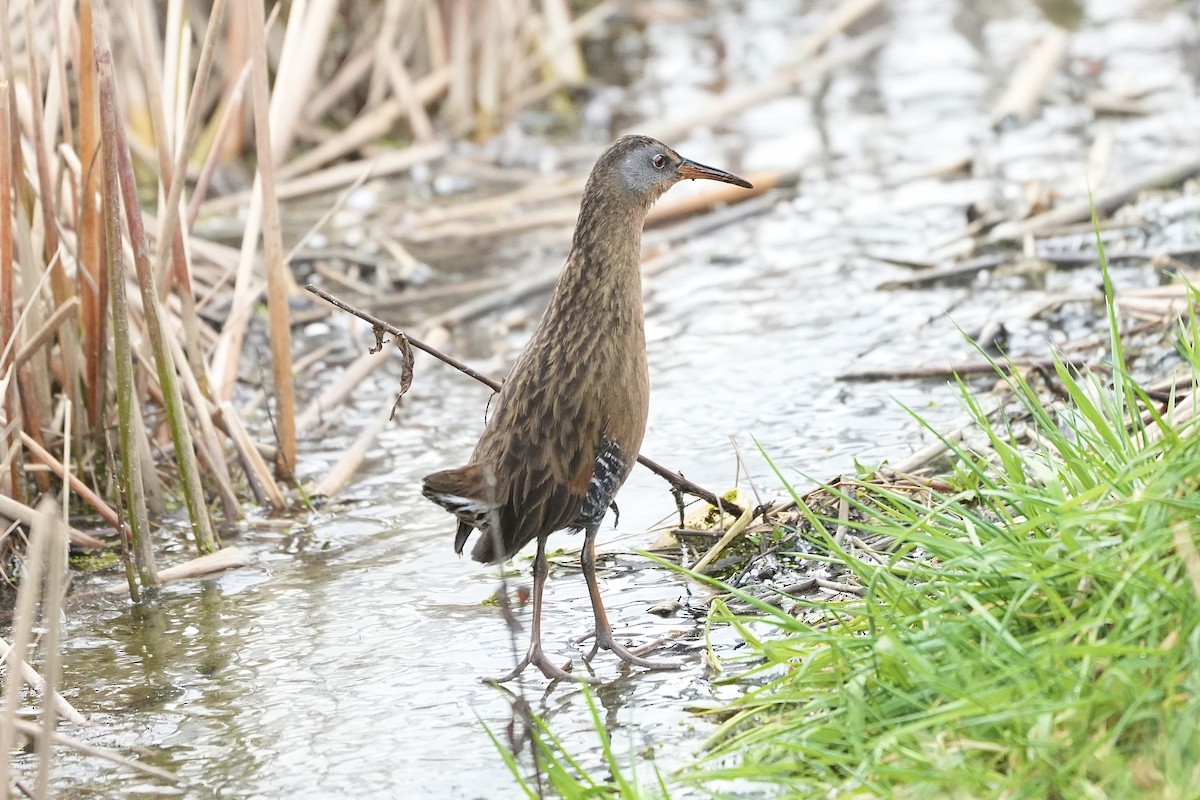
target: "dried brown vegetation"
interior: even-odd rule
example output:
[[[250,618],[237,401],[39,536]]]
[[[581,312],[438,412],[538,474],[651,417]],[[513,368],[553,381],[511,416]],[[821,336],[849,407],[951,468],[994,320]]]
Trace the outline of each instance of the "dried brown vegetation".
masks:
[[[280,221],[279,199],[344,187],[365,175],[401,171],[445,152],[438,137],[487,133],[523,105],[583,76],[575,37],[610,10],[604,3],[573,22],[566,0],[509,0],[483,4],[429,0],[358,1],[275,4],[203,2],[0,2],[0,141],[10,144],[0,152],[0,491],[5,498],[0,514],[25,528],[39,496],[67,493],[72,514],[97,518],[121,535],[130,556],[130,592],[157,583],[153,530],[170,497],[183,501],[197,550],[208,554],[219,547],[213,517],[235,520],[250,497],[278,512],[289,500],[283,487],[295,470],[297,433],[288,299],[295,289]],[[210,196],[215,174],[238,162],[257,164],[252,190],[233,201],[247,207],[240,250],[194,234],[197,221],[231,211],[230,199]],[[269,419],[238,408],[238,365],[266,354],[243,352],[256,304],[265,297],[271,367]],[[76,546],[99,546],[103,542],[69,528]]]
[[[583,27],[571,20],[566,0],[474,2],[331,0],[285,4],[204,2],[0,1],[0,156],[0,566],[8,576],[17,556],[23,562],[4,697],[19,700],[26,683],[45,698],[40,725],[17,719],[17,701],[0,709],[0,787],[10,786],[8,752],[27,738],[39,754],[37,785],[17,787],[29,796],[47,796],[51,744],[65,745],[169,781],[173,776],[54,733],[55,716],[89,724],[57,694],[59,616],[66,575],[66,545],[102,549],[109,534],[122,543],[130,595],[137,600],[148,586],[246,563],[236,547],[218,551],[217,522],[236,520],[249,500],[280,512],[296,497],[285,490],[297,463],[297,433],[309,418],[295,413],[289,295],[294,293],[278,200],[352,185],[366,175],[399,172],[446,152],[438,136],[485,133],[530,101],[583,76],[575,41]],[[170,498],[182,500],[201,559],[160,572],[155,563],[159,524]],[[266,357],[244,347],[257,303],[265,296],[272,376],[255,398],[238,397],[238,365]],[[247,207],[240,250],[195,234],[196,222]],[[242,163],[257,165],[252,190],[231,199],[211,196],[215,174]],[[19,658],[29,651],[40,591],[45,679]],[[71,518],[91,520],[101,539],[65,524]],[[269,416],[257,413],[264,395],[272,400]],[[608,13],[602,3],[582,24]]]

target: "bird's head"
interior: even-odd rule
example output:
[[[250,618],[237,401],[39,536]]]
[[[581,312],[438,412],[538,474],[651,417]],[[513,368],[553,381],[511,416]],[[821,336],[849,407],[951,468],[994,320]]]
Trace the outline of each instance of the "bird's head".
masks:
[[[704,179],[720,181],[749,189],[754,187],[749,182],[729,172],[704,165],[683,157],[669,147],[654,139],[645,136],[629,135],[618,139],[598,160],[592,177],[602,177],[605,183],[649,205],[674,184],[683,179]]]

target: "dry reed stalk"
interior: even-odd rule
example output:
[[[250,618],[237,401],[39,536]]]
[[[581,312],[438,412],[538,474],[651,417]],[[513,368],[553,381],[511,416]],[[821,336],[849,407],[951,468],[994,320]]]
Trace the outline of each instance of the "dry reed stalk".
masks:
[[[339,373],[336,380],[328,384],[325,388],[304,410],[297,418],[297,427],[299,431],[308,432],[321,421],[322,414],[328,410],[340,407],[368,376],[385,363],[387,359],[377,357],[377,353],[363,353]]]
[[[260,166],[266,153],[275,164],[282,164],[296,136],[297,123],[308,99],[312,94],[317,69],[327,44],[332,18],[337,5],[336,0],[310,0],[306,3],[293,3],[276,71],[278,77],[270,101],[270,125],[265,127],[270,131],[270,147],[265,150],[255,134]],[[250,56],[256,61],[255,68],[267,72],[265,40],[266,24],[260,12],[248,18],[247,30]],[[256,37],[262,37],[262,48],[255,46]]]
[[[222,104],[225,108],[234,110],[237,123],[231,125],[226,136],[214,143],[214,155],[222,159],[235,159],[244,151],[244,123],[247,115],[240,101],[234,102],[235,96],[241,93],[237,85],[241,82],[240,74],[246,73],[251,65],[246,36],[246,20],[244,14],[233,13],[229,17],[224,39],[224,63],[237,67],[240,72],[236,74],[231,68],[226,74],[226,81]],[[282,4],[277,4],[276,9],[281,8]]]
[[[14,294],[15,290],[13,257],[12,204],[12,172],[11,149],[0,145],[0,346],[4,347],[6,355],[0,361],[0,379],[9,377],[3,403],[5,423],[10,428],[5,437],[5,455],[9,464],[7,479],[0,483],[0,487],[17,500],[23,498],[22,473],[19,446],[15,437],[16,406],[12,392],[11,377],[12,357],[15,346]],[[8,101],[10,90],[7,74],[0,77],[0,143],[10,141],[10,109]],[[8,10],[4,6],[0,11],[0,24],[8,25]]]
[[[513,90],[512,108],[519,109],[539,101],[573,82],[561,73],[551,73],[540,82],[526,86],[542,65],[549,59],[559,58],[561,53],[578,52],[578,41],[596,29],[621,9],[621,3],[616,0],[603,0],[579,16],[567,26],[559,28],[548,37],[538,40],[536,51],[528,56],[511,71]]]
[[[160,575],[164,583],[169,583],[206,576],[248,565],[251,559],[241,549],[231,546],[163,570]]]
[[[144,85],[145,101],[141,106],[148,112],[159,173],[160,186],[169,187],[173,182],[173,169],[169,151],[171,137],[168,131],[164,104],[168,100],[164,97],[159,72],[158,34],[150,17],[150,9],[146,2],[134,2],[132,12],[136,18],[134,31],[141,48],[140,76]],[[168,53],[176,50],[172,43],[179,41],[180,29],[179,13],[181,2],[169,2],[167,6],[167,16],[164,33]],[[164,230],[160,230],[160,237],[170,242],[169,235],[164,235]],[[163,57],[163,68],[169,57]]]
[[[53,744],[68,747],[80,753],[105,760],[154,778],[172,783],[180,783],[180,778],[172,773],[162,769],[127,758],[113,750],[97,747],[80,740],[52,731],[47,735],[45,728],[35,723],[19,720],[15,723],[17,730],[35,740],[46,736]]]
[[[405,110],[413,140],[419,143],[427,143],[434,140],[433,125],[421,99],[418,89],[402,60],[397,58],[389,61],[386,66],[394,97]]]
[[[206,454],[213,465],[212,476],[217,483],[224,513],[232,519],[241,515],[229,479],[229,474],[220,443],[215,435],[207,408],[207,372],[201,349],[201,327],[198,320],[192,282],[184,252],[184,233],[179,220],[184,180],[169,180],[170,175],[182,176],[186,169],[188,155],[193,149],[200,130],[200,113],[209,75],[215,58],[217,32],[226,0],[215,0],[210,12],[185,119],[177,142],[175,163],[170,166],[164,159],[161,165],[164,189],[167,195],[165,215],[159,218],[159,235],[155,274],[162,282],[164,298],[170,281],[165,281],[168,249],[166,245],[171,242],[173,271],[180,306],[183,347],[175,336],[167,336],[175,362],[188,364],[190,368],[179,370],[200,426]],[[147,8],[140,6],[139,25],[142,29],[148,71],[153,71],[153,50]],[[163,102],[155,99],[156,87],[150,89],[152,108]],[[169,57],[166,61],[178,68],[179,58]],[[165,131],[155,136],[165,139]]]
[[[264,260],[268,286],[268,308],[276,406],[275,425],[279,443],[275,465],[276,474],[285,479],[290,478],[295,468],[296,448],[294,392],[287,288],[278,202],[275,195],[274,164],[268,104],[271,100],[266,59],[265,24],[262,7],[256,3],[247,3],[249,42],[255,63],[252,79],[255,131],[259,152],[273,155],[260,159],[258,171],[262,196]],[[317,16],[327,27],[333,4],[322,3],[323,15]],[[299,111],[290,113],[293,124]]]
[[[421,0],[425,17],[425,42],[428,52],[428,59],[434,70],[444,70],[449,66],[450,57],[446,44],[448,39],[438,5],[437,0]]]
[[[32,135],[37,177],[38,199],[43,225],[43,241],[42,258],[52,271],[51,282],[54,303],[57,307],[74,300],[74,290],[57,253],[59,245],[57,219],[53,184],[50,177],[50,162],[48,154],[44,118],[45,114],[34,34],[33,13],[28,13],[26,17],[26,42],[28,61],[28,79],[31,87],[32,105]]]
[[[237,412],[230,403],[224,401],[219,408],[226,428],[238,451],[247,478],[259,502],[270,507],[276,513],[283,511],[286,507],[286,502],[265,461],[243,426]]]
[[[8,145],[11,160],[10,167],[13,176],[20,176],[23,171],[22,165],[23,157],[20,141],[20,120],[17,104],[17,97],[19,86],[16,81],[17,75],[14,67],[11,28],[11,18],[9,13],[7,0],[0,0],[0,11],[4,12],[0,20],[0,61],[3,67],[3,74],[0,79],[5,81],[9,89],[6,103],[8,111],[11,136],[0,143],[0,146]],[[13,183],[14,189],[16,185],[15,178]]]
[[[233,546],[226,546],[214,552],[162,570],[160,574],[160,584],[174,583],[179,581],[204,577],[248,565],[252,561],[240,548]],[[124,591],[125,587],[119,583],[110,583],[98,589],[78,594],[74,597],[86,597],[98,594],[115,594]]]
[[[13,342],[19,344],[19,333],[28,325],[40,327],[43,322],[44,307],[38,296],[49,272],[39,270],[40,256],[33,245],[30,221],[24,203],[16,203],[14,207],[15,217],[14,236],[18,251],[17,261],[22,265],[21,285],[24,296],[21,301],[22,308],[20,324],[13,331]],[[20,408],[22,429],[44,446],[42,419],[44,411],[52,408],[49,362],[45,355],[38,350],[23,364],[14,363],[14,371]],[[36,470],[33,474],[38,492],[48,492],[51,486],[49,475]],[[17,457],[24,458],[19,451]]]
[[[50,108],[56,113],[51,115],[51,120],[57,119],[61,114],[62,140],[68,147],[76,147],[75,128],[71,111],[71,105],[68,99],[71,95],[68,85],[68,63],[72,57],[72,51],[62,32],[65,27],[69,28],[68,23],[73,19],[74,3],[60,0],[58,13],[51,13],[53,23],[54,57],[52,62],[56,75],[56,80],[50,82],[56,93],[50,96],[57,102]]]
[[[79,307],[79,301],[77,297],[72,297],[58,306],[52,314],[45,320],[40,328],[23,342],[15,357],[15,362],[18,366],[28,360],[39,349],[49,344],[52,339],[59,334],[60,326],[69,319],[73,319],[77,314]]]
[[[189,20],[184,17],[189,10],[187,0],[170,0],[167,4],[143,1],[133,13],[137,22],[127,24],[131,34],[136,30],[140,40],[143,29],[151,34],[150,38],[142,40],[142,69],[148,72],[160,69],[164,86],[161,92],[151,92],[147,85],[152,81],[157,81],[158,75],[144,77],[143,81],[147,86],[145,101],[150,105],[159,105],[158,112],[151,108],[153,126],[153,115],[158,114],[167,122],[165,110],[169,109],[173,117],[170,121],[169,140],[159,145],[158,134],[154,134],[161,158],[174,147],[178,147],[179,120],[185,99],[185,89],[181,81],[189,73],[192,38]],[[158,17],[163,17],[161,41],[156,26],[146,25]],[[159,13],[152,17],[150,12],[154,6],[159,7]]]
[[[133,396],[134,412],[134,433],[137,445],[137,452],[142,464],[142,480],[148,508],[154,515],[160,516],[166,512],[166,491],[162,480],[159,476],[154,455],[157,444],[152,443],[150,433],[147,429],[142,407],[141,393]],[[143,383],[148,382],[145,373],[145,366],[149,361],[139,352],[138,363],[144,369],[134,374],[139,391],[143,391]],[[152,399],[161,404],[161,395]]]
[[[377,178],[390,176],[439,159],[449,152],[449,145],[442,141],[421,145],[416,145],[400,150],[388,150],[376,156],[331,166],[319,171],[278,184],[276,188],[276,196],[281,200],[322,193],[343,187],[357,180],[366,172]],[[254,188],[247,192],[239,192],[212,199],[201,205],[201,212],[215,215],[234,211],[250,202],[251,207],[247,214],[247,223],[253,218],[250,211],[257,211],[253,203],[258,190]]]
[[[330,498],[341,492],[351,480],[368,452],[393,417],[394,411],[394,402],[389,398],[381,406],[334,467],[318,482],[309,488],[308,495],[315,497]]]
[[[383,101],[387,92],[387,64],[397,59],[397,44],[401,20],[410,3],[385,3],[381,9],[373,9],[374,13],[365,20],[371,28],[372,34],[367,40],[371,54],[371,65],[368,73],[367,90],[363,108],[369,108]]]
[[[571,84],[580,84],[585,80],[586,74],[583,59],[578,47],[579,30],[572,25],[570,10],[567,0],[541,0],[547,36],[540,40],[538,47],[543,58],[553,65],[553,71],[556,76]],[[611,11],[604,9],[602,18],[606,19]]]
[[[495,0],[478,8],[478,17],[475,22],[479,34],[474,51],[477,68],[474,78],[474,116],[461,121],[456,130],[467,131],[470,125],[485,129],[476,131],[484,136],[493,132],[483,127],[499,116],[501,100],[502,62],[503,55],[500,41],[508,31],[503,29],[501,35],[494,35],[495,30],[507,28],[512,22],[512,15],[505,13],[510,5],[508,0]]]
[[[224,515],[230,521],[242,518],[241,509],[231,483],[231,473],[225,458],[221,442],[212,423],[210,403],[194,374],[188,368],[179,372],[200,429],[200,439],[212,468],[207,472],[217,485]],[[171,348],[175,363],[183,363],[186,357],[177,336],[169,335],[164,337]]]
[[[13,206],[14,174],[18,170],[17,151],[9,143],[15,144],[19,134],[19,122],[14,113],[14,74],[11,55],[10,13],[7,0],[0,0],[0,48],[3,58],[0,74],[0,347],[4,348],[4,357],[0,359],[0,379],[6,379],[3,404],[5,423],[8,427],[3,455],[8,460],[9,470],[7,481],[0,481],[0,489],[7,488],[14,498],[20,500],[24,497],[22,458],[14,424],[17,419],[17,404],[13,391],[19,391],[19,371],[14,369],[13,352],[16,348],[16,326],[14,316],[15,295]]]
[[[68,472],[64,464],[56,459],[53,455],[24,432],[21,435],[32,458],[46,466],[64,482],[65,486],[75,493],[83,502],[94,510],[102,519],[116,530],[121,528],[119,516],[115,510],[76,476]]]
[[[262,224],[263,200],[262,174],[261,170],[256,173],[246,212],[245,226],[234,277],[234,286],[230,307],[212,358],[213,374],[216,382],[215,389],[219,400],[228,400],[232,398],[247,325],[253,310],[253,304],[261,290],[254,278],[253,271]],[[269,159],[264,157],[261,163],[266,163]]]
[[[215,55],[216,31],[223,12],[224,0],[216,0],[211,9],[184,124],[176,137],[176,160],[171,162],[166,145],[167,136],[161,107],[164,101],[158,83],[154,58],[154,37],[146,4],[138,4],[139,28],[142,34],[145,74],[156,139],[159,143],[161,192],[166,194],[165,212],[159,216],[158,240],[155,273],[161,287],[161,298],[165,299],[172,281],[178,288],[187,364],[200,385],[206,389],[208,383],[204,360],[200,347],[200,327],[186,252],[184,231],[180,221],[180,211],[188,156],[194,147],[200,128],[200,111]],[[184,75],[178,58],[169,58],[170,62]],[[169,252],[172,269],[167,273]]]
[[[118,117],[115,81],[107,38],[102,31],[98,31],[97,58],[104,143],[106,199],[117,202],[107,191],[119,189],[123,199],[145,319],[145,334],[151,345],[158,378],[163,394],[163,402],[181,476],[184,498],[197,548],[202,554],[212,552],[219,546],[212,529],[176,369],[187,371],[187,362],[177,364],[170,348],[164,340],[171,335],[164,325],[163,314],[150,261],[132,163],[123,125]],[[120,247],[119,220],[115,229],[110,226],[110,247]],[[198,415],[205,413],[203,406],[195,408]],[[119,207],[108,210],[109,215],[119,212]]]
[[[187,225],[189,229],[194,226],[205,199],[212,175],[225,149],[224,143],[232,139],[239,131],[240,114],[243,108],[245,89],[249,79],[252,65],[247,62],[237,77],[217,116],[218,122],[188,206]],[[232,14],[231,19],[241,19],[241,15]]]
[[[277,175],[280,180],[291,179],[308,173],[388,134],[404,112],[404,108],[399,100],[392,99],[364,112],[337,134],[279,168]]]
[[[1049,23],[1042,37],[1023,55],[1012,74],[1008,87],[991,112],[990,118],[993,125],[997,125],[1010,118],[1025,122],[1031,117],[1039,100],[1065,57],[1070,37],[1070,32]]]
[[[106,106],[102,118],[105,124],[102,173],[112,315],[120,461],[118,488],[128,515],[129,532],[132,539],[132,553],[138,581],[143,588],[157,585],[157,574],[146,506],[141,466],[135,434],[134,380],[123,246],[121,242],[119,157],[117,153],[117,117],[115,96],[103,87],[111,85],[112,57],[97,29],[95,47],[97,71],[110,79],[101,81],[101,103]],[[138,588],[131,583],[131,594]]]
[[[788,63],[790,67],[798,65],[820,53],[834,37],[848,29],[882,4],[884,0],[843,0],[822,21],[820,25],[801,42]]]
[[[15,500],[4,494],[0,494],[0,515],[27,527],[33,524],[36,514],[35,510],[28,506]],[[70,528],[69,533],[71,544],[84,549],[102,550],[110,547],[107,543],[74,528]],[[63,497],[68,497],[66,492]]]
[[[29,545],[25,555],[23,572],[14,609],[11,646],[5,656],[10,662],[6,671],[0,718],[0,790],[8,795],[10,784],[10,756],[17,741],[16,730],[17,711],[20,704],[25,682],[23,670],[17,664],[26,662],[25,655],[31,642],[36,613],[36,604],[41,587],[42,572],[45,561],[45,547],[50,539],[45,525],[35,525],[30,529]],[[0,9],[4,12],[7,18],[7,9]]]
[[[53,731],[57,725],[57,709],[54,699],[61,673],[62,602],[65,591],[68,565],[67,560],[67,542],[64,519],[51,499],[47,496],[38,507],[38,515],[41,528],[40,534],[47,552],[46,574],[41,616],[43,630],[43,676],[41,722],[42,730]],[[51,761],[51,737],[43,736],[36,741],[38,764],[35,795],[40,798],[48,798]]]
[[[329,112],[351,92],[370,72],[377,56],[369,49],[363,49],[355,53],[340,66],[335,74],[324,83],[305,107],[303,120],[313,125]]]
[[[103,425],[105,407],[106,364],[109,280],[104,249],[104,232],[100,218],[98,165],[100,152],[99,101],[96,89],[93,10],[91,0],[79,0],[79,48],[75,66],[78,83],[80,186],[77,208],[79,215],[76,226],[79,238],[77,249],[82,306],[87,417],[94,433]]]
[[[719,540],[706,552],[704,556],[691,567],[695,572],[702,573],[712,564],[729,545],[743,534],[755,515],[753,508],[747,508],[736,520]]]
[[[452,127],[456,130],[468,130],[473,122],[474,102],[473,88],[470,79],[473,71],[471,56],[473,50],[471,18],[471,3],[459,2],[450,6],[450,82],[446,103],[446,112],[449,116]]]

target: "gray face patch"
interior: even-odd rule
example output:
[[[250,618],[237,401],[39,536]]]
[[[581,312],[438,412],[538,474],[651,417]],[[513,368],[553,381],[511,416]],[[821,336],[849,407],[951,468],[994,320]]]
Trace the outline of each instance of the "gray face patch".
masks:
[[[652,163],[653,156],[661,151],[648,147],[639,147],[626,155],[622,162],[622,167],[617,172],[622,185],[629,193],[639,196],[655,194],[662,189],[664,184],[669,182],[668,176],[669,166],[661,170],[655,168]]]

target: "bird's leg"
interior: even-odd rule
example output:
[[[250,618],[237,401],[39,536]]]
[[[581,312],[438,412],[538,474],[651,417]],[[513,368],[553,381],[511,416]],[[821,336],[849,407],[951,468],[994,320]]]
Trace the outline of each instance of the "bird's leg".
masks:
[[[581,558],[581,565],[588,587],[595,620],[594,644],[592,650],[584,661],[589,661],[599,649],[607,649],[623,661],[632,665],[655,669],[677,669],[682,665],[652,661],[641,657],[643,653],[648,652],[661,644],[664,640],[658,640],[638,648],[627,649],[614,640],[611,627],[601,597],[596,573],[595,552],[595,538],[600,524],[587,527]]]
[[[575,676],[550,661],[543,652],[541,641],[541,616],[544,586],[548,573],[548,562],[546,556],[546,536],[538,537],[537,554],[534,561],[533,574],[534,579],[531,641],[527,653],[512,671],[496,682],[506,682],[518,677],[529,664],[535,666],[548,678],[555,680],[575,680]]]

